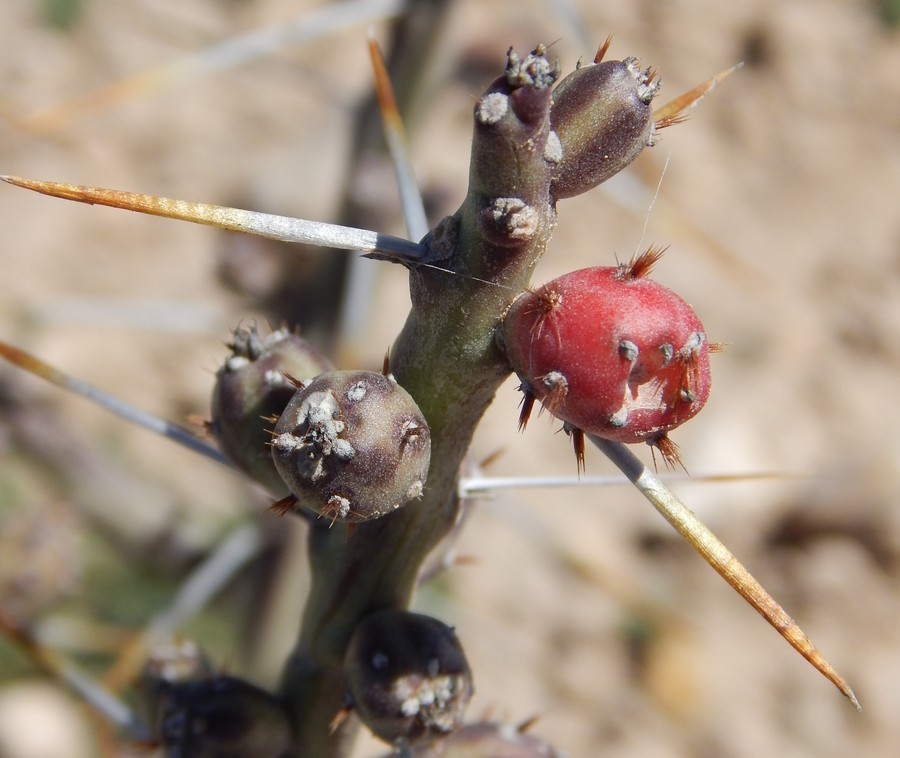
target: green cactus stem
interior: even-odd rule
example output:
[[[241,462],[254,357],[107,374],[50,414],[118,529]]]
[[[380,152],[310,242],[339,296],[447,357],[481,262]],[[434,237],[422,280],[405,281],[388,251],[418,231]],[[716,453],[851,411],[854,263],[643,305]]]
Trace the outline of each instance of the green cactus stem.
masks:
[[[282,693],[292,709],[301,754],[339,757],[351,735],[349,724],[330,735],[329,724],[342,705],[346,685],[342,664],[348,643],[359,620],[376,610],[404,608],[409,604],[419,570],[426,555],[452,527],[458,516],[457,486],[460,466],[477,424],[510,369],[494,338],[501,315],[514,297],[528,285],[534,266],[544,251],[556,218],[549,191],[553,163],[545,156],[549,132],[550,86],[557,75],[540,48],[522,60],[510,50],[506,71],[476,103],[469,192],[457,214],[444,220],[422,241],[428,250],[421,263],[410,264],[411,313],[391,352],[391,368],[398,382],[413,396],[425,416],[432,434],[431,466],[423,499],[415,508],[404,508],[381,519],[353,526],[314,524],[309,538],[313,580],[298,643],[285,670]]]

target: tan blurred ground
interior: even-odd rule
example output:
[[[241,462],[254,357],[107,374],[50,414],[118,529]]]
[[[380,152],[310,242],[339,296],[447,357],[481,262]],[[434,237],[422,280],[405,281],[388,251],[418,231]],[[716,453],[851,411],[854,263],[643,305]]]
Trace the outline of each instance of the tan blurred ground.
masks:
[[[748,63],[627,172],[630,180],[561,204],[558,232],[536,279],[629,256],[642,241],[672,245],[654,276],[694,304],[713,339],[730,345],[715,361],[713,397],[704,413],[675,436],[692,474],[776,471],[801,475],[764,482],[678,483],[677,490],[789,610],[853,686],[865,707],[859,715],[677,539],[637,493],[625,487],[504,493],[477,510],[459,547],[479,560],[446,577],[447,594],[423,593],[422,605],[456,625],[476,673],[477,696],[471,711],[519,721],[540,713],[535,730],[571,756],[896,756],[900,737],[900,511],[897,506],[900,363],[900,37],[880,22],[872,4],[836,0],[600,3],[580,1],[584,34],[595,44],[612,32],[614,57],[634,54],[661,70],[664,101],[741,59]],[[369,88],[363,28],[291,48],[267,59],[88,114],[50,134],[28,133],[15,125],[21,117],[317,3],[281,0],[198,3],[84,0],[84,16],[69,34],[50,30],[28,0],[7,0],[0,35],[0,172],[225,203],[241,198],[261,209],[329,221],[345,167],[351,105]],[[207,411],[207,395],[224,340],[248,307],[215,280],[215,231],[67,203],[0,186],[3,276],[0,280],[0,336],[170,419]],[[154,536],[176,522],[190,544],[205,545],[247,502],[238,480],[187,454],[3,367],[0,377],[26,403],[78,432],[78,441],[130,482],[121,502],[123,529]],[[593,54],[549,2],[470,2],[458,2],[441,52],[451,74],[463,54],[489,55],[501,69],[506,48],[551,41],[564,70]],[[465,191],[471,103],[489,77],[476,86],[455,81],[437,86],[415,133],[416,168],[422,185],[443,192],[449,213]],[[475,459],[504,449],[489,474],[574,474],[568,443],[544,417],[516,436],[516,393],[511,379],[490,411],[474,447]],[[403,321],[404,272],[382,264],[360,364],[375,366]],[[57,497],[5,443],[2,482],[8,504],[32,508]],[[230,670],[271,682],[273,665],[227,662]],[[588,454],[588,474],[613,473],[599,455]],[[667,161],[661,192],[644,231],[648,202]],[[403,233],[393,217],[379,231]],[[287,645],[293,632],[288,628],[272,644]],[[0,752],[6,729],[0,696]]]

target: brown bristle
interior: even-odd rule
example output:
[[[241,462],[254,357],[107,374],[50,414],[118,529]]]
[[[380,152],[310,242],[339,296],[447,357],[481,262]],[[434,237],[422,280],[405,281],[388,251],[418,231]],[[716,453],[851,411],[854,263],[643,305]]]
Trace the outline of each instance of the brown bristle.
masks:
[[[205,418],[197,414],[189,414],[186,418],[187,423],[198,429],[199,435],[209,438],[213,433],[213,421]]]
[[[283,375],[289,384],[297,389],[302,389],[305,387],[305,383],[301,380],[294,376],[288,373],[284,372]]]
[[[572,428],[569,432],[571,437],[576,458],[577,471],[578,477],[586,471],[585,464],[585,439],[584,432],[578,428]]]
[[[350,705],[343,705],[328,725],[329,734],[334,734],[349,717],[352,713],[353,709]]]
[[[403,430],[400,442],[400,448],[402,449],[407,445],[417,440],[423,432],[423,427],[414,423],[408,423]]]
[[[728,347],[728,343],[720,342],[712,342],[708,345],[710,353],[721,353],[726,351]]]
[[[737,64],[676,98],[655,110],[653,114],[657,128],[662,128],[659,124],[670,125],[678,122],[673,119],[695,104],[707,94],[719,83],[743,65]]]
[[[385,353],[383,361],[382,374],[387,377],[391,375],[390,368],[390,348]]]
[[[699,384],[699,377],[698,373],[699,367],[696,359],[692,359],[685,362],[684,371],[680,385],[678,397],[678,402],[685,402],[689,404],[694,402],[697,394],[696,389]]]
[[[663,388],[661,401],[667,408],[674,408],[684,405],[689,405],[696,400],[696,389],[699,383],[696,361],[683,363],[680,367],[680,376],[675,380],[666,382]]]
[[[674,114],[672,115],[666,116],[659,119],[654,122],[654,126],[657,131],[679,124],[690,119],[688,115],[682,114]]]
[[[683,462],[677,445],[664,433],[657,437],[646,442],[650,446],[654,464],[654,468],[656,468],[655,448],[659,450],[663,458],[666,468],[672,470],[680,466],[687,474],[688,472]]]
[[[627,264],[620,264],[619,269],[620,277],[625,280],[631,280],[641,278],[649,275],[656,263],[660,260],[664,253],[668,250],[668,246],[651,246],[643,252],[634,256]]]
[[[556,371],[543,377],[538,377],[538,381],[542,381],[549,387],[549,391],[541,398],[542,408],[554,415],[564,402],[568,394],[568,382],[564,376]],[[549,379],[553,375],[553,383],[551,387],[545,380]]]
[[[537,290],[529,290],[534,296],[535,302],[525,308],[523,312],[529,316],[537,314],[531,328],[532,339],[540,339],[546,319],[553,315],[554,311],[559,308],[562,303],[562,296],[557,290],[548,288],[544,286]],[[555,318],[553,322],[555,326]]]
[[[330,529],[334,526],[340,514],[340,504],[329,501],[323,508],[320,514],[319,518],[326,517],[324,518],[332,517],[328,528]]]
[[[562,296],[558,290],[544,286],[534,293],[539,300],[542,309],[548,313],[557,309],[562,304]]]
[[[292,494],[291,494],[275,502],[269,506],[269,510],[275,512],[277,516],[281,517],[291,512],[298,502],[297,498]]]
[[[665,394],[665,404],[671,407],[685,402],[689,404],[693,402],[696,396],[696,389],[699,384],[699,364],[697,352],[682,349],[675,354],[675,364],[681,368],[679,381],[668,382],[668,390]]]
[[[596,64],[598,64],[602,62],[605,56],[608,51],[612,41],[612,35],[608,35],[606,39],[600,46],[595,54],[593,62]]]
[[[501,447],[490,453],[479,461],[478,467],[483,469],[488,468],[496,462],[505,452],[505,448]]]
[[[519,387],[523,393],[523,397],[521,403],[521,407],[518,424],[518,431],[524,431],[531,416],[536,398],[533,393],[523,385]]]
[[[515,728],[516,732],[520,734],[524,734],[534,726],[540,719],[540,715],[536,714],[525,720],[516,725]]]

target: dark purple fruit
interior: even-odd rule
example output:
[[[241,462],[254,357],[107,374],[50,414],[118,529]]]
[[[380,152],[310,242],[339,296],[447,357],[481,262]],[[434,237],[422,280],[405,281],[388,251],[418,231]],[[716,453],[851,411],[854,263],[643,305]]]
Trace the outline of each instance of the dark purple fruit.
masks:
[[[232,352],[217,373],[212,399],[212,419],[210,428],[224,454],[237,466],[274,494],[283,495],[288,491],[274,466],[270,450],[272,419],[280,416],[297,389],[286,375],[305,381],[323,372],[333,370],[331,362],[311,344],[299,336],[282,328],[262,339],[254,325],[249,328],[240,327],[234,331],[231,347]]]
[[[659,87],[649,71],[641,70],[635,57],[620,61],[610,60],[581,66],[561,80],[553,92],[550,114],[551,126],[558,140],[558,152],[551,185],[551,195],[556,200],[581,194],[605,181],[624,168],[647,146],[652,143],[654,124],[650,102]]]
[[[422,495],[430,461],[431,437],[426,421],[414,400],[391,376],[369,371],[335,371],[320,375],[295,394],[278,421],[271,444],[271,454],[279,473],[300,505],[328,519],[349,522],[359,522],[381,517]]]
[[[283,758],[290,755],[292,736],[287,714],[281,702],[270,694],[240,679],[227,676],[218,676],[209,679],[175,684],[167,695],[161,714],[160,735],[167,756],[174,758]]]
[[[432,617],[401,610],[389,610],[372,614],[361,621],[355,630],[345,657],[345,668],[354,709],[361,720],[380,738],[392,743],[408,746],[425,743],[454,731],[461,725],[465,710],[473,692],[471,673],[462,648],[452,628]]]

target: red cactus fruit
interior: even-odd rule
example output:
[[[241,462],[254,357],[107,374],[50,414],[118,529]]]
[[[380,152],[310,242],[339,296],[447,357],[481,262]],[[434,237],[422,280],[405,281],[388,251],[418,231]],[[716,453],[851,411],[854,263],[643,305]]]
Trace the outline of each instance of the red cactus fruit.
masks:
[[[272,507],[279,512],[286,512],[298,504],[323,517],[350,523],[365,521],[383,516],[422,495],[430,461],[431,439],[427,422],[412,397],[388,374],[366,371],[331,371],[320,375],[301,388],[289,402],[274,429],[271,450],[275,466],[292,494]]]
[[[674,444],[669,441],[666,433],[696,415],[707,401],[710,389],[709,344],[703,326],[691,307],[677,295],[646,276],[664,251],[653,247],[626,264],[578,270],[558,278],[536,290],[523,293],[508,310],[503,320],[502,339],[511,365],[520,378],[525,396],[520,424],[524,427],[535,399],[576,433],[576,451],[580,456],[581,432],[625,443],[644,441],[660,449],[667,463],[680,462]]]

